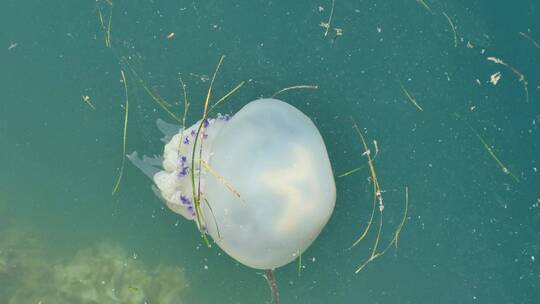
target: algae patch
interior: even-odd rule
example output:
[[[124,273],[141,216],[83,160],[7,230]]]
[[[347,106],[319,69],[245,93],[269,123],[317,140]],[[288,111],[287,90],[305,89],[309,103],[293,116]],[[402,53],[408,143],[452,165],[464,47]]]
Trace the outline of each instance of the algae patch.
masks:
[[[0,287],[0,303],[14,304],[19,303],[53,303],[57,304],[98,303],[106,304],[111,303],[181,303],[189,287],[182,268],[165,265],[150,267],[140,260],[130,256],[124,248],[117,244],[104,242],[78,251],[75,255],[64,258],[54,258],[47,254],[47,248],[41,240],[32,237],[32,233],[23,229],[10,227],[0,231]]]

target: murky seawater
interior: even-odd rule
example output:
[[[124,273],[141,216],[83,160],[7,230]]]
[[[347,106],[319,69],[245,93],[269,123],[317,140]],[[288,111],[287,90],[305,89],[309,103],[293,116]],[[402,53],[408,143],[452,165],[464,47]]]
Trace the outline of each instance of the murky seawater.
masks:
[[[163,153],[156,119],[171,120],[147,91],[171,103],[173,113],[184,113],[179,75],[186,84],[189,101],[188,124],[199,120],[211,76],[221,55],[226,56],[214,86],[216,97],[225,94],[243,80],[247,83],[218,109],[223,113],[234,113],[250,101],[294,85],[318,85],[318,89],[289,90],[278,97],[300,109],[316,123],[326,143],[338,186],[336,208],[325,229],[301,259],[275,271],[282,303],[533,303],[540,301],[540,42],[539,2],[534,0],[494,3],[490,1],[335,1],[332,19],[324,36],[333,1],[111,1],[67,1],[4,1],[0,14],[0,303],[270,303],[270,293],[262,273],[239,264],[216,247],[206,248],[194,224],[169,211],[152,192],[150,180],[127,162],[118,192],[111,194],[121,166],[125,95],[120,70],[125,70],[130,105],[126,149],[150,155]],[[371,256],[379,223],[378,210],[369,234],[355,248],[350,246],[367,227],[372,208],[372,179],[367,168],[342,178],[338,176],[367,162],[351,119],[357,122],[371,149],[385,207],[378,253],[391,242],[405,212],[405,189],[408,188],[409,208],[396,246],[355,274],[355,270]],[[109,48],[105,45],[111,13]]]

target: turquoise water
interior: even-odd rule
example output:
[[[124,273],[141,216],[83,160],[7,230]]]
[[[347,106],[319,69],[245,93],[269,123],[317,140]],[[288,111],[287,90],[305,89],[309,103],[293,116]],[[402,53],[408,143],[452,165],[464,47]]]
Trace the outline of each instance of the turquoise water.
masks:
[[[144,303],[139,295],[145,293],[152,303],[270,303],[270,293],[261,272],[239,265],[216,247],[206,248],[194,225],[166,209],[150,190],[151,182],[128,162],[117,194],[110,195],[122,161],[122,135],[125,97],[120,71],[126,70],[129,104],[127,150],[149,155],[161,153],[163,146],[154,120],[170,118],[150,97],[135,75],[118,60],[124,57],[144,80],[144,84],[171,103],[176,114],[184,111],[178,73],[186,83],[190,104],[188,124],[199,119],[210,76],[222,54],[226,56],[214,87],[219,97],[244,80],[246,84],[218,110],[232,114],[250,101],[293,85],[316,84],[318,89],[291,90],[278,96],[300,109],[314,121],[325,140],[336,178],[337,200],[333,216],[314,244],[304,253],[300,274],[297,261],[275,271],[282,303],[537,303],[540,299],[540,47],[539,1],[424,1],[427,7],[414,0],[388,1],[336,1],[328,36],[320,23],[328,21],[333,1],[112,1],[111,48],[107,48],[98,16],[100,10],[107,26],[111,6],[105,1],[5,1],[1,7],[0,42],[0,303]],[[381,249],[389,243],[404,213],[406,186],[409,192],[409,207],[397,250],[392,249],[355,275],[355,270],[369,257],[377,234],[378,216],[369,235],[358,246],[350,247],[367,225],[371,211],[372,188],[367,168],[346,177],[336,177],[367,162],[350,118],[356,121],[374,152],[374,140],[379,151],[374,164],[385,202]],[[497,71],[502,74],[495,86],[489,80]],[[499,58],[509,67],[487,60],[488,56]],[[80,97],[88,95],[95,111]],[[335,38],[335,28],[341,28],[343,35]],[[422,110],[409,101],[405,89]]]

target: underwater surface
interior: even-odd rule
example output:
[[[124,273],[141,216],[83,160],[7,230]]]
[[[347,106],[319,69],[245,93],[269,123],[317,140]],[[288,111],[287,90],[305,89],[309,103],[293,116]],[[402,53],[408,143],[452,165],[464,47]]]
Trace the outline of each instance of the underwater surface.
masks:
[[[421,0],[375,1],[240,1],[164,0],[142,1],[112,0],[80,1],[3,0],[0,17],[0,303],[272,303],[264,272],[240,264],[215,245],[208,249],[195,224],[168,209],[152,190],[152,182],[123,156],[134,151],[150,156],[163,154],[162,134],[156,126],[157,119],[181,125],[185,105],[182,81],[189,101],[185,125],[191,125],[201,118],[210,81],[221,56],[225,56],[212,87],[211,104],[243,82],[244,84],[217,107],[218,112],[232,115],[252,100],[273,95],[301,110],[314,122],[325,142],[336,184],[336,202],[334,212],[316,240],[298,259],[274,271],[281,303],[540,303],[540,1],[536,0],[508,1]],[[374,207],[374,181],[379,187]],[[366,140],[365,149],[354,125]],[[380,211],[379,198],[384,199],[384,211]],[[365,231],[364,239],[352,246]]]

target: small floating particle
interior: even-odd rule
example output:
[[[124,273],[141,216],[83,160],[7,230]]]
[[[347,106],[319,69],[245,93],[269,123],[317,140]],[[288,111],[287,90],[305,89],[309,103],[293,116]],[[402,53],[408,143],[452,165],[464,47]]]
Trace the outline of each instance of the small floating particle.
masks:
[[[526,102],[528,103],[529,100],[528,83],[524,76],[519,70],[498,58],[494,57],[487,57],[487,60],[493,62],[497,64],[502,65],[508,68],[518,77],[518,81],[522,83],[525,95]]]
[[[18,46],[18,43],[14,42],[11,42],[8,48],[6,49],[9,51],[10,51]]]
[[[322,28],[329,29],[329,25],[330,27],[329,23],[325,22],[320,22],[320,25]]]
[[[173,32],[171,32],[167,35],[167,39],[170,40],[174,39],[175,35],[175,33]]]
[[[497,84],[501,77],[502,77],[501,72],[497,72],[493,74],[490,77],[490,84],[491,82],[494,86],[497,85]]]
[[[339,37],[343,36],[343,30],[340,28],[334,28],[335,32],[335,35],[332,40],[332,43],[335,43],[336,39]]]
[[[94,110],[96,110],[96,109],[91,100],[90,96],[86,95],[83,95],[81,96],[83,101],[90,107]]]
[[[209,81],[210,79],[210,77],[209,76],[205,74],[201,74],[189,73],[189,75],[200,79],[200,81],[204,83]]]

